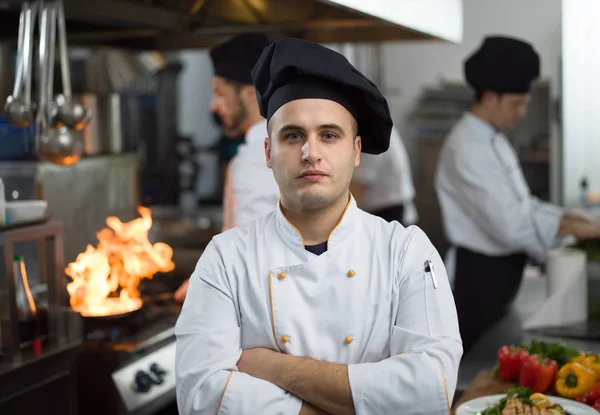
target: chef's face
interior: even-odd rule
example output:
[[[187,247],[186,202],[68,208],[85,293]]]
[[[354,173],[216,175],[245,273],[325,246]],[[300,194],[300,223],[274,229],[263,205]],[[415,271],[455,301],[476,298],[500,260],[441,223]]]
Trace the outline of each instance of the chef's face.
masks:
[[[248,107],[244,99],[244,95],[247,94],[246,88],[251,88],[253,94],[254,92],[253,87],[234,83],[218,76],[213,76],[213,97],[210,108],[212,112],[218,114],[222,122],[222,129],[226,132],[233,134],[236,132],[242,133],[241,128],[248,116]]]
[[[506,130],[513,129],[521,118],[526,117],[528,104],[530,99],[528,94],[508,94],[493,94],[491,117],[492,125],[501,130]]]
[[[268,167],[272,169],[281,194],[281,203],[285,206],[307,211],[326,208],[333,205],[342,198],[347,198],[354,169],[360,163],[361,138],[356,135],[356,124],[352,116],[344,107],[333,101],[322,99],[302,99],[289,102],[278,109],[268,123],[269,137],[265,142],[265,150]]]

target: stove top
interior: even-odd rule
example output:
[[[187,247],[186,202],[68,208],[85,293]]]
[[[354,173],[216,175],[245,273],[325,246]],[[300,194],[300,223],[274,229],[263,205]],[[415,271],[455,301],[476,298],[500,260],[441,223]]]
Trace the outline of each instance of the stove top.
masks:
[[[118,318],[98,319],[84,319],[84,350],[78,363],[80,412],[91,415],[100,414],[151,414],[175,401],[175,338],[174,327],[182,307],[170,295],[177,288],[165,284],[155,276],[152,280],[144,280],[140,286],[140,291],[144,300],[143,306],[139,310]]]
[[[87,349],[137,353],[162,341],[174,336],[174,327],[182,307],[175,300],[161,300],[150,304],[145,303],[139,311],[130,318],[121,319],[102,323],[86,322],[84,345]]]

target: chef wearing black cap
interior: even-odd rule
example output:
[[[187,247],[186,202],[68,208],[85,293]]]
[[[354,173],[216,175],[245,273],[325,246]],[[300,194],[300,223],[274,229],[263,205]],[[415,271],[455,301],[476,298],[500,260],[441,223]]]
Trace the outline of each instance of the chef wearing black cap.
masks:
[[[263,142],[267,135],[266,121],[260,114],[251,77],[251,71],[265,46],[269,45],[269,40],[261,33],[250,33],[238,36],[212,49],[210,55],[214,67],[213,86],[213,98],[210,109],[218,115],[222,123],[222,128],[227,131],[237,131],[245,134],[245,144],[240,146],[227,171],[224,198],[223,230],[238,226],[243,226],[255,219],[275,209],[278,201],[279,191],[270,171],[266,168],[264,160]]]
[[[360,210],[348,191],[354,168],[360,164],[361,152],[379,154],[388,148],[392,123],[388,106],[378,89],[341,55],[317,44],[287,37],[266,47],[252,73],[261,112],[267,118],[269,137],[264,143],[266,160],[279,186],[281,195],[278,209],[248,226],[229,230],[215,237],[199,259],[177,326],[177,397],[180,414],[396,414],[447,414],[456,387],[458,367],[462,352],[455,307],[443,262],[421,229],[389,222]]]
[[[271,172],[265,165],[263,143],[267,135],[266,120],[260,115],[255,90],[252,84],[251,71],[265,46],[269,44],[269,40],[261,33],[250,33],[238,36],[212,49],[210,55],[214,67],[213,86],[213,95],[211,110],[219,121],[221,129],[229,135],[244,134],[245,142],[238,146],[236,154],[225,169],[225,178],[223,204],[223,231],[236,226],[244,226],[275,209],[279,198],[279,190]],[[186,295],[189,282],[185,281],[175,292],[175,298],[182,302]]]
[[[519,289],[527,257],[542,261],[548,252],[564,236],[573,235],[581,239],[600,237],[600,224],[574,214],[564,212],[562,208],[539,200],[532,196],[522,173],[516,153],[506,137],[501,131],[513,128],[518,120],[526,114],[531,84],[539,75],[540,61],[538,55],[530,44],[517,39],[499,36],[486,38],[480,48],[466,60],[464,67],[466,80],[474,90],[476,97],[470,112],[465,113],[446,139],[439,158],[435,181],[446,236],[453,246],[448,254],[446,264],[454,284],[454,292],[464,350],[466,354],[486,329],[506,313]]]

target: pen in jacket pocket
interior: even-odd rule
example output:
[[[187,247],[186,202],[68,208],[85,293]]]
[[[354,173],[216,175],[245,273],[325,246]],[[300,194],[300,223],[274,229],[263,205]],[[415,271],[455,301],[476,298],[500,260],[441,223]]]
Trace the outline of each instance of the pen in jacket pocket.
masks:
[[[428,260],[424,263],[425,272],[430,274],[432,280],[433,286],[436,290],[438,288],[437,283],[437,282],[434,271],[434,267],[432,261]]]

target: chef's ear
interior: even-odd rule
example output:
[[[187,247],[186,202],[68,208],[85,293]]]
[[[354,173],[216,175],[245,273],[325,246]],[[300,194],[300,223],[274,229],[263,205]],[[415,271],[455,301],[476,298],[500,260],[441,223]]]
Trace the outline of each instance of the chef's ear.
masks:
[[[272,168],[271,159],[271,144],[270,139],[271,138],[267,137],[264,142],[265,154],[266,160],[266,164],[268,168]]]
[[[358,167],[360,163],[360,159],[362,147],[362,143],[361,138],[358,134],[354,139],[354,146],[355,154],[354,167]]]

